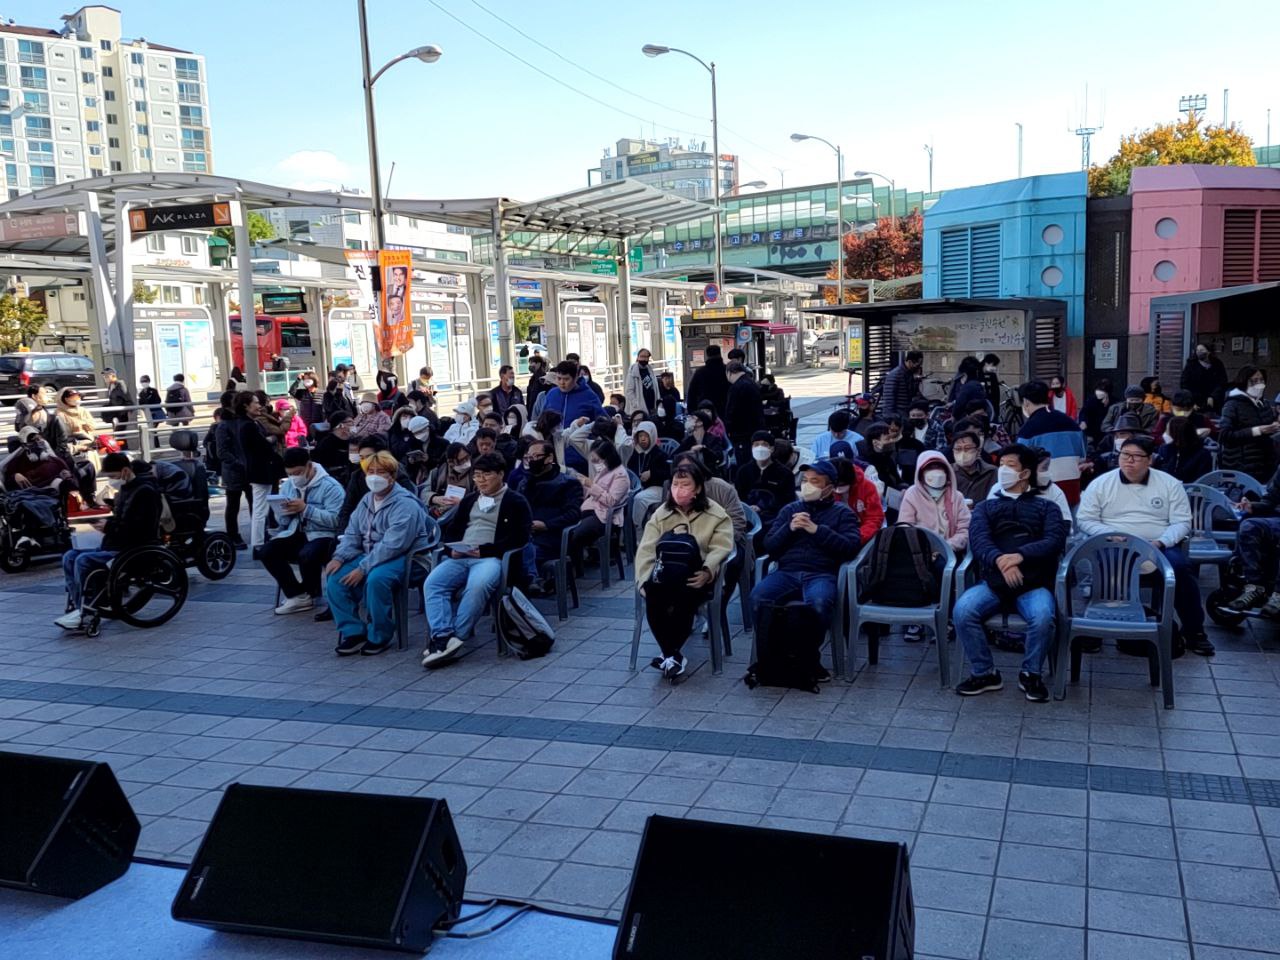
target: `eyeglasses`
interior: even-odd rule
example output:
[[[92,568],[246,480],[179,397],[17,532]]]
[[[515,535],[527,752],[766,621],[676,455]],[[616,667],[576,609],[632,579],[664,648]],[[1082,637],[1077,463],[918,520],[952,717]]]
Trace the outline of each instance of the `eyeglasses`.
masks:
[[[1150,455],[1143,453],[1120,453],[1118,459],[1123,462],[1127,462],[1132,463],[1150,459]]]

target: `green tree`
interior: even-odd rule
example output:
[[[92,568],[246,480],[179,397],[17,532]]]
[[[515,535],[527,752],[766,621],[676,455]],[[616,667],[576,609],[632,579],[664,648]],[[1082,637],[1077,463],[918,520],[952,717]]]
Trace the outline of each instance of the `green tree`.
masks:
[[[44,326],[48,318],[44,309],[38,302],[6,293],[0,299],[0,352],[11,352],[28,343]]]
[[[133,299],[135,303],[144,304],[154,303],[158,298],[158,289],[148,286],[140,280],[133,280]]]
[[[251,243],[274,239],[277,235],[270,221],[263,215],[255,211],[249,211],[247,225],[249,237]],[[235,232],[233,227],[219,227],[213,230],[213,234],[227,241],[234,253],[235,247]]]
[[[530,335],[531,324],[541,323],[543,315],[541,311],[525,308],[516,308],[513,313],[513,318],[517,342],[528,342]]]
[[[1229,126],[1211,125],[1202,127],[1202,118],[1193,111],[1185,118],[1173,123],[1158,124],[1146,131],[1122,137],[1118,151],[1104,165],[1092,167],[1088,172],[1090,196],[1103,197],[1123,195],[1128,191],[1133,167],[1141,166],[1188,164],[1256,166],[1252,140],[1233,124]]]

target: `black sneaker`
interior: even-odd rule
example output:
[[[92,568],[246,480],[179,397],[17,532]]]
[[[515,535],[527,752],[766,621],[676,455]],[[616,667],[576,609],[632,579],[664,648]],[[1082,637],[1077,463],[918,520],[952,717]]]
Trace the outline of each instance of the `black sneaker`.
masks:
[[[1185,641],[1186,649],[1198,655],[1205,657],[1213,657],[1217,651],[1214,646],[1204,633],[1194,636],[1186,636]]]
[[[314,616],[314,621],[319,622],[331,622],[334,618],[331,608],[327,607]]]
[[[367,638],[363,635],[351,637],[342,637],[335,648],[335,652],[340,656],[348,656],[361,653],[367,643]]]
[[[983,675],[973,675],[959,683],[955,689],[958,694],[964,696],[971,696],[1002,689],[1003,681],[999,671],[993,671],[992,673]]]
[[[1102,652],[1102,642],[1100,638],[1092,637],[1086,637],[1075,641],[1080,652],[1084,654],[1097,654]]]
[[[1040,675],[1035,673],[1020,672],[1018,676],[1018,687],[1025,695],[1027,700],[1033,702],[1047,702],[1049,698],[1049,692]]]
[[[390,642],[378,644],[370,643],[366,643],[360,651],[361,656],[374,656],[382,653],[390,647]]]
[[[234,547],[237,551],[247,550],[249,545],[243,538],[236,538],[233,543]]]
[[[664,671],[664,674],[668,680],[673,680],[683,674],[687,661],[682,654],[676,654],[671,660],[671,666]]]

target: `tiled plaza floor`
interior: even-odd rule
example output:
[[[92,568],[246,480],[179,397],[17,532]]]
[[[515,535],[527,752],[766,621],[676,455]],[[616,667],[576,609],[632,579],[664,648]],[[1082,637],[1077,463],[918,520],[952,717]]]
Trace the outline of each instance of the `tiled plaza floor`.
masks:
[[[60,577],[52,566],[0,580],[0,740],[9,749],[110,761],[144,824],[139,854],[180,861],[191,855],[224,786],[234,781],[447,797],[471,868],[467,894],[503,894],[588,913],[617,913],[646,816],[656,813],[905,841],[911,847],[920,957],[1247,960],[1280,950],[1280,634],[1265,625],[1212,634],[1220,653],[1212,662],[1188,655],[1175,664],[1176,710],[1166,711],[1146,680],[1146,664],[1108,651],[1086,659],[1082,679],[1063,702],[1029,705],[1014,688],[971,700],[940,689],[933,647],[890,639],[852,684],[834,683],[815,695],[743,686],[750,644],[733,603],[734,654],[719,678],[705,662],[678,688],[627,668],[633,609],[630,583],[603,592],[595,580],[545,660],[498,660],[490,643],[450,668],[427,674],[418,666],[421,644],[376,658],[335,659],[332,632],[305,615],[283,618],[271,614],[273,587],[248,563],[223,584],[205,584],[194,575],[191,600],[174,622],[147,632],[108,623],[99,639],[66,638],[50,621],[63,610]],[[789,385],[798,399],[843,392],[843,378],[827,375]],[[801,437],[816,433],[829,407],[814,401]],[[705,661],[705,644],[693,641],[694,662]],[[1007,655],[997,658],[1008,676],[1017,666]],[[412,632],[420,638],[425,623],[415,611]]]

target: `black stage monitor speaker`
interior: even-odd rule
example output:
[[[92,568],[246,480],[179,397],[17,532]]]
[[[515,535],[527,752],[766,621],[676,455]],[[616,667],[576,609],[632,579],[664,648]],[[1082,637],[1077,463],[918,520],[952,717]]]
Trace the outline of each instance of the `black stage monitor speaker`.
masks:
[[[647,821],[613,953],[614,960],[912,960],[914,948],[914,911],[904,844],[653,816]]]
[[[437,799],[323,791],[235,784],[227,788],[170,910],[174,919],[228,931],[422,952],[428,948],[436,924],[459,916],[467,868],[446,801]]]
[[[108,765],[97,762],[0,752],[0,886],[24,889],[70,898],[81,898],[120,877],[128,869],[141,829],[125,794]]]

